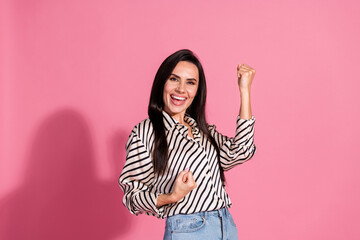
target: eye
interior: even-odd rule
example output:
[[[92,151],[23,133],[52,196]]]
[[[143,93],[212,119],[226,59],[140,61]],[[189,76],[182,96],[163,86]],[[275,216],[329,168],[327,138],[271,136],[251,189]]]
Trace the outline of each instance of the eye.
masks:
[[[177,81],[177,78],[173,77],[170,77],[170,80],[173,81]]]
[[[188,84],[193,85],[195,85],[195,82],[193,81],[188,81]]]

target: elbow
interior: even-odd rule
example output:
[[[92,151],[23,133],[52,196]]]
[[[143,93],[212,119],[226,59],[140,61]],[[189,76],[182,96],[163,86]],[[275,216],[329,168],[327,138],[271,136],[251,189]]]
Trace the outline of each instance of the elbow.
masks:
[[[249,160],[254,156],[257,149],[256,145],[254,143],[249,149],[248,147],[246,159],[244,160]]]

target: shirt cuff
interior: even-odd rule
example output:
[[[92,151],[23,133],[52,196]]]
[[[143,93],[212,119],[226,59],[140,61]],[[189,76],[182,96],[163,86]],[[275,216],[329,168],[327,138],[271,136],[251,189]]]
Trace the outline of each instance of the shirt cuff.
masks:
[[[155,211],[157,215],[162,216],[164,214],[165,206],[166,205],[160,206],[158,209],[157,204],[157,198],[163,193],[152,193],[153,195],[154,200],[153,198],[153,200],[155,204],[154,207],[154,211]]]
[[[254,126],[256,119],[253,114],[251,118],[252,119],[243,119],[239,117],[241,116],[237,116],[236,130],[235,137],[235,143],[240,144],[245,142],[251,138],[253,134]]]

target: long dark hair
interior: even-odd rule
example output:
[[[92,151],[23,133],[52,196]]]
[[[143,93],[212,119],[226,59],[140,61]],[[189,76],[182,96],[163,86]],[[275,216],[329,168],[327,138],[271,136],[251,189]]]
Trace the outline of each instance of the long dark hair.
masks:
[[[163,174],[167,168],[168,158],[168,145],[165,132],[165,127],[163,121],[163,115],[162,111],[164,107],[163,94],[165,83],[175,67],[181,61],[185,61],[190,62],[196,65],[199,73],[199,84],[196,96],[191,104],[186,111],[196,122],[201,132],[203,132],[204,136],[208,138],[216,150],[220,172],[220,176],[224,186],[225,184],[225,180],[224,171],[220,163],[220,151],[214,139],[211,135],[208,129],[205,114],[206,92],[206,83],[204,71],[200,62],[193,52],[187,49],[182,49],[172,54],[163,61],[156,74],[152,87],[148,109],[148,114],[153,126],[155,135],[155,140],[152,155],[153,158],[154,174]]]

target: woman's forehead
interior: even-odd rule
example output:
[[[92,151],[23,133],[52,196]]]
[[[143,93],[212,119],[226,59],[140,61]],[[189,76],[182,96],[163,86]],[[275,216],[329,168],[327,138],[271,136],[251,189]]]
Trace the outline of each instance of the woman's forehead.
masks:
[[[172,74],[182,78],[193,78],[197,79],[199,78],[199,74],[198,69],[196,65],[190,62],[184,61],[180,61],[175,67],[172,72]]]

